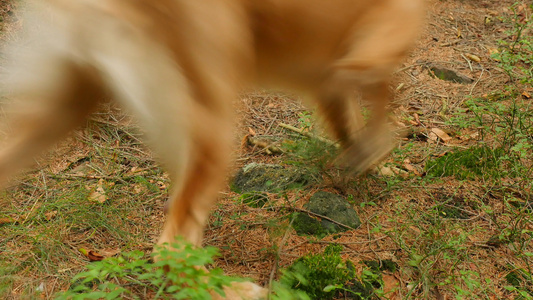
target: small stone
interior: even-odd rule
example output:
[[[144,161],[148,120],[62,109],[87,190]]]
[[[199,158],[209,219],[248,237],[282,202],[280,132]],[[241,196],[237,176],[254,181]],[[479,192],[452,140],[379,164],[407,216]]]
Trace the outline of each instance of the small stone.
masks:
[[[350,203],[340,196],[339,195],[322,191],[319,191],[312,196],[309,201],[304,207],[307,210],[313,213],[326,217],[346,226],[336,224],[325,219],[321,219],[315,216],[311,216],[304,213],[297,213],[296,218],[293,223],[293,227],[299,235],[307,234],[321,236],[321,235],[342,232],[350,229],[346,227],[347,226],[354,229],[358,228],[361,223],[357,214]]]

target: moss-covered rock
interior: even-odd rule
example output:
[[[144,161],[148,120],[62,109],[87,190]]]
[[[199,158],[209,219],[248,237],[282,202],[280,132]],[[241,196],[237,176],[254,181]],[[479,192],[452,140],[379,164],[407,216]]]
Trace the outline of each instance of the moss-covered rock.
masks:
[[[291,169],[287,169],[280,165],[251,163],[240,169],[234,178],[231,186],[232,190],[239,193],[258,192],[277,192],[288,189],[302,187],[308,184],[309,179],[303,172]]]
[[[240,198],[243,203],[251,207],[256,208],[262,208],[269,202],[269,198],[267,193],[263,192],[246,192],[241,195]]]
[[[312,196],[309,202],[303,207],[307,210],[318,215],[324,216],[337,222],[348,226],[355,229],[359,227],[361,223],[356,212],[352,207],[351,204],[339,195],[321,191],[319,191]],[[300,236],[304,234],[321,236],[327,234],[336,233],[348,230],[348,228],[334,223],[328,220],[304,213],[297,213],[293,222],[293,227]]]
[[[384,259],[386,260],[376,260],[372,261],[368,260],[364,260],[363,263],[367,266],[374,272],[376,273],[386,271],[393,273],[396,272],[396,271],[399,267],[397,263],[389,259]]]

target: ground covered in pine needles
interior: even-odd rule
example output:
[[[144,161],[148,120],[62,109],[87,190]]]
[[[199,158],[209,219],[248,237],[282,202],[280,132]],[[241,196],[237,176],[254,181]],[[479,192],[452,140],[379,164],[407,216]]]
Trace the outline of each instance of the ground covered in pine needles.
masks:
[[[531,107],[533,55],[532,10],[527,1],[462,0],[430,0],[426,28],[410,57],[395,75],[391,121],[398,130],[398,148],[379,166],[367,174],[356,178],[345,178],[321,143],[282,127],[279,123],[288,124],[319,136],[327,137],[313,111],[291,95],[261,90],[244,93],[236,105],[239,117],[235,138],[236,145],[234,171],[251,162],[279,164],[304,171],[314,178],[308,187],[268,194],[268,205],[259,208],[246,205],[239,194],[230,189],[231,176],[210,219],[203,244],[219,248],[221,255],[213,264],[231,275],[248,277],[265,287],[280,276],[280,271],[304,255],[321,252],[329,243],[343,245],[342,257],[352,261],[358,274],[369,268],[365,261],[393,261],[398,268],[384,272],[378,294],[384,299],[533,299],[532,240],[533,220],[532,215],[533,111]],[[108,258],[133,249],[150,252],[161,230],[164,219],[163,209],[170,185],[168,178],[142,142],[142,133],[127,113],[112,105],[106,105],[89,120],[86,127],[75,132],[36,162],[36,167],[15,178],[0,197],[0,297],[4,299],[53,298],[56,292],[70,288],[72,278],[89,263],[88,251]],[[319,190],[332,192],[347,198],[360,216],[362,224],[359,228],[321,238],[297,235],[290,225],[292,213],[303,206],[312,194]],[[20,23],[10,1],[0,1],[0,12],[4,40],[11,39]],[[258,144],[251,145],[245,141],[251,136],[288,151],[278,155]],[[442,73],[444,69],[456,73],[465,82],[447,81]]]

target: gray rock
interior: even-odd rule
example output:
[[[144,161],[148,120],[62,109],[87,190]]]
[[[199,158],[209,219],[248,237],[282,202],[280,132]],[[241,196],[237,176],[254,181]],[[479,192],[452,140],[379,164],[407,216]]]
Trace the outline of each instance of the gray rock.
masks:
[[[268,164],[250,163],[237,172],[232,184],[232,190],[239,193],[260,192],[277,192],[288,189],[302,187],[308,184],[309,178],[302,172],[284,168],[284,166]]]
[[[312,196],[309,202],[303,207],[307,210],[316,214],[324,216],[355,229],[359,227],[361,223],[356,212],[348,202],[339,195],[321,191],[319,191]],[[336,233],[348,230],[348,228],[336,224],[327,220],[318,218],[304,213],[297,213],[293,222],[293,227],[299,235],[307,234],[312,235],[322,236],[327,234]]]
[[[463,84],[470,84],[474,82],[474,80],[464,75],[460,74],[454,70],[446,68],[433,64],[429,64],[428,67],[430,74],[434,76],[439,79],[453,82]]]

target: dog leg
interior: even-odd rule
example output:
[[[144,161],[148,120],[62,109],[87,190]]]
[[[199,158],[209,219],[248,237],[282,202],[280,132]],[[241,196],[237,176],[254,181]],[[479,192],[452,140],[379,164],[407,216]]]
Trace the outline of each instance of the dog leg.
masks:
[[[180,175],[182,180],[174,182],[183,184],[176,187],[169,201],[167,219],[158,244],[174,243],[179,235],[200,248],[205,228],[211,209],[217,198],[217,194],[226,177],[226,170],[229,163],[232,141],[230,116],[218,110],[212,111],[198,105],[189,112],[196,117],[191,122],[191,128],[189,149],[181,153],[174,153],[173,158],[179,166],[179,156],[186,163],[185,172]],[[256,299],[267,299],[267,290],[251,282],[236,282],[224,289],[226,295],[223,299],[219,294],[212,294],[213,299],[251,300]],[[174,138],[168,135],[167,140]]]
[[[219,135],[209,134],[205,138],[201,136],[195,135],[192,142],[189,160],[187,166],[187,170],[182,188],[175,191],[170,200],[167,221],[158,244],[169,242],[170,243],[174,242],[177,236],[181,236],[196,245],[201,246],[203,235],[203,231],[211,210],[217,198],[217,193],[224,181],[227,167],[229,160],[228,150],[231,143],[231,138],[227,135],[221,133],[220,130],[223,125],[217,124],[213,124]]]
[[[350,99],[355,95],[344,95],[335,91],[323,92],[317,99],[321,100],[317,102],[319,112],[329,126],[335,138],[344,148],[351,146],[354,133],[360,130],[364,127],[364,119],[356,99]]]
[[[387,83],[383,83],[360,87],[359,89],[364,99],[371,103],[370,108],[371,115],[366,125],[357,98],[346,93],[346,96],[336,92],[326,93],[321,97],[318,106],[320,111],[332,130],[335,137],[340,143],[345,150],[343,157],[345,163],[353,171],[357,173],[365,171],[374,163],[381,159],[392,149],[393,143],[392,137],[387,125],[387,111],[386,107],[388,100]]]
[[[52,145],[74,128],[83,124],[87,115],[94,110],[96,106],[104,97],[104,91],[92,75],[90,70],[61,57],[49,57],[43,56],[40,64],[28,72],[22,71],[27,75],[18,77],[14,82],[10,82],[17,102],[11,105],[12,114],[7,116],[12,119],[8,122],[8,127],[12,129],[0,152],[0,183],[4,183],[16,171],[31,164],[33,158]]]
[[[388,87],[392,73],[405,56],[416,37],[421,23],[423,5],[415,1],[384,1],[380,6],[376,6],[368,10],[354,25],[352,32],[348,35],[347,40],[351,46],[347,50],[345,55],[331,66],[330,74],[324,82],[319,99],[319,106],[329,124],[345,149],[345,160],[355,173],[362,172],[381,159],[393,148],[393,139],[387,123],[387,105],[390,97]],[[370,114],[367,124],[363,127],[363,117],[356,98],[351,96],[355,91],[359,92],[364,102],[368,104]]]
[[[369,102],[371,115],[365,127],[355,133],[345,146],[346,151],[344,157],[347,164],[352,167],[354,172],[363,172],[386,156],[390,152],[394,145],[394,140],[388,124],[387,115],[388,111],[387,106],[389,99],[388,81],[384,81],[379,83],[367,85],[360,87],[362,97]]]

